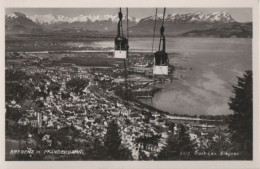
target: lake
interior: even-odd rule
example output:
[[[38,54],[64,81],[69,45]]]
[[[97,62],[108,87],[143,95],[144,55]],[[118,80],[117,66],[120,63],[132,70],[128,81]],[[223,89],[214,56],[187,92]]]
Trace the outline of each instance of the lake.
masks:
[[[156,93],[153,99],[153,106],[159,109],[172,113],[187,114],[191,115],[198,114],[211,115],[228,114],[232,113],[229,109],[228,105],[229,99],[232,95],[232,85],[235,85],[237,80],[236,76],[241,76],[245,70],[252,70],[252,39],[236,38],[190,38],[173,37],[169,38],[166,38],[166,50],[170,55],[170,63],[176,66],[176,70],[173,75],[178,79],[162,84],[155,84],[163,90],[160,92]],[[128,40],[130,41],[130,51],[152,52],[152,38],[133,38]],[[92,42],[88,45],[95,47],[105,48],[109,50],[113,48],[113,41],[105,41],[101,42]],[[155,39],[154,52],[158,47],[158,38]]]

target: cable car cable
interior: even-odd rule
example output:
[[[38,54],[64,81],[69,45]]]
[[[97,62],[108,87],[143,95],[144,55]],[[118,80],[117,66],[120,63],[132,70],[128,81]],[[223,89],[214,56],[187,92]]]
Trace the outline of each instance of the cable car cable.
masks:
[[[124,66],[124,72],[120,72],[124,74],[123,77],[124,75],[125,85],[124,83],[125,91],[125,95],[124,96],[126,100],[126,106],[128,106],[128,78],[127,67],[128,49],[129,48],[128,41],[129,34],[128,31],[128,8],[127,11],[127,37],[124,36],[123,29],[123,21],[122,23],[123,16],[122,11],[120,6],[118,16],[119,19],[117,29],[117,36],[115,39],[115,43],[114,58],[123,59],[125,60],[123,62]]]
[[[155,32],[156,28],[157,14],[157,7],[156,9],[155,17],[154,28],[153,36],[152,47],[152,54],[153,52],[154,42]]]
[[[168,66],[169,62],[168,55],[165,51],[166,51],[166,42],[164,33],[165,29],[164,27],[165,17],[166,9],[165,7],[163,13],[162,24],[160,29],[160,33],[159,50],[155,53],[154,54],[154,59],[153,74],[156,75],[168,75]],[[161,47],[161,43],[162,45],[162,50]]]
[[[166,8],[164,8],[163,17],[162,24],[160,32],[161,32],[160,35],[159,49],[160,52],[161,42],[164,31],[164,26],[165,14]]]
[[[152,51],[152,55],[153,53],[154,40],[156,28],[157,14],[158,11],[156,7],[155,17],[154,28],[153,36]],[[153,76],[153,83],[151,92],[151,96],[150,107],[152,105],[153,101],[153,97],[154,83],[155,79],[154,81],[154,74]]]
[[[126,8],[127,16],[127,37],[129,40],[129,33],[128,20],[128,8]]]
[[[164,29],[164,24],[165,18],[166,8],[164,8],[163,14],[162,25],[160,31],[160,37],[159,46],[159,50],[160,52],[161,42],[163,39],[163,49],[161,50],[165,51],[165,44]],[[151,93],[153,99],[153,97],[155,86],[155,75],[153,72],[153,81],[152,91]],[[150,105],[154,104],[153,103],[153,100],[151,99]],[[157,15],[157,11],[156,9],[156,13],[155,22],[156,20]],[[154,35],[155,33],[155,28],[154,30]],[[152,49],[152,54],[153,52],[153,47]],[[154,67],[155,65],[157,63],[154,63]]]
[[[130,73],[129,73],[130,68],[129,55],[129,45],[128,43],[127,50],[127,54],[128,68],[128,74],[129,72],[128,77],[128,81],[130,82]],[[126,8],[127,16],[127,37],[129,42],[129,26],[128,22],[129,18],[128,15],[129,17],[128,12],[128,8]]]
[[[119,28],[118,30],[119,32],[119,37],[123,37],[124,36],[123,33],[122,21],[123,15],[121,11],[121,7],[120,9],[119,16],[119,26],[118,24]],[[120,32],[120,30],[121,30],[121,31]]]
[[[127,63],[128,61],[128,66],[130,66],[129,61],[129,46],[127,43],[127,55],[125,59],[124,60],[125,76],[125,93],[127,105],[128,112],[129,110],[129,97],[128,99],[129,95],[127,94],[129,94],[128,89],[128,81],[131,81],[127,78],[129,78],[127,70]],[[127,27],[127,37],[129,41],[129,33],[128,18],[128,8],[126,8],[126,11],[127,15],[126,13]]]

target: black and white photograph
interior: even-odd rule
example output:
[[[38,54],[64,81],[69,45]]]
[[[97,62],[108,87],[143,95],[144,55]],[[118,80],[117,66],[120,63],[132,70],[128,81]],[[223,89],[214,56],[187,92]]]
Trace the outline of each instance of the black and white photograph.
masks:
[[[252,7],[179,7],[169,6],[139,7],[134,7],[117,6],[113,7],[28,7],[6,7],[4,13],[5,33],[4,94],[5,106],[4,120],[5,136],[5,161],[147,161],[254,161],[254,148],[253,129],[255,114],[253,110],[255,94],[253,85],[255,74],[253,67],[253,28],[254,24]]]

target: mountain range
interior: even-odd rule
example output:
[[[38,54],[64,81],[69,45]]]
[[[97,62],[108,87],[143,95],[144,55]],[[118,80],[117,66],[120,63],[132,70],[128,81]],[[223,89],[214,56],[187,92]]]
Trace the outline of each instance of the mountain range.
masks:
[[[66,32],[69,33],[99,32],[106,34],[115,34],[117,26],[118,19],[118,15],[80,15],[75,17],[71,17],[60,15],[54,15],[50,14],[44,15],[34,15],[26,16],[25,14],[18,12],[13,13],[5,16],[6,26],[5,24],[7,34],[19,34],[52,33]],[[185,33],[192,31],[200,31],[216,29],[225,28],[224,30],[229,31],[228,28],[232,28],[235,24],[237,29],[244,29],[245,25],[246,24],[248,30],[250,30],[248,23],[241,23],[237,22],[230,14],[226,12],[221,11],[205,15],[201,12],[182,14],[175,13],[166,15],[164,22],[165,29],[165,34],[172,35],[186,35]],[[128,18],[129,28],[129,32],[134,36],[150,36],[153,32],[155,21],[155,16],[150,16],[143,18],[130,17]],[[163,15],[158,15],[156,19],[156,33],[158,34],[163,19]],[[124,15],[123,21],[124,29],[126,26],[126,18]],[[246,33],[246,37],[252,36],[252,29],[250,35],[250,31]]]

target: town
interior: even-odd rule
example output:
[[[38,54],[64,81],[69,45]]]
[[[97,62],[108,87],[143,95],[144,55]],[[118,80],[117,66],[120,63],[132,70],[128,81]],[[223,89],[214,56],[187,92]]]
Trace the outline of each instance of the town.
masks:
[[[151,64],[146,54],[135,54],[130,57],[129,62],[135,67],[128,69],[128,79],[124,78],[124,69],[120,61],[109,59],[111,54],[94,53],[86,55],[88,59],[94,58],[104,57],[109,60],[105,65],[97,66],[91,65],[87,66],[76,64],[81,62],[82,57],[86,59],[85,53],[77,54],[71,53],[34,53],[8,52],[6,58],[6,127],[7,149],[7,160],[14,160],[22,156],[10,153],[15,146],[18,149],[84,149],[87,144],[99,141],[102,145],[108,126],[111,121],[115,121],[119,127],[119,131],[121,138],[121,145],[125,148],[130,149],[131,160],[152,160],[157,158],[159,153],[163,150],[167,143],[169,137],[179,138],[180,133],[187,135],[194,154],[207,154],[213,150],[212,147],[217,144],[226,145],[230,144],[230,133],[227,126],[223,120],[214,120],[202,119],[198,117],[186,117],[172,115],[156,109],[150,105],[140,101],[136,98],[145,98],[149,100],[158,89],[152,87],[154,83],[162,83],[173,79],[164,78],[153,80],[152,76],[149,76],[149,70],[148,65]],[[42,154],[41,160],[57,160],[67,159],[64,154],[59,156],[50,154]],[[186,153],[181,152],[180,157],[188,158]],[[75,63],[70,62],[69,57],[74,57]],[[127,79],[128,91],[125,85]]]

